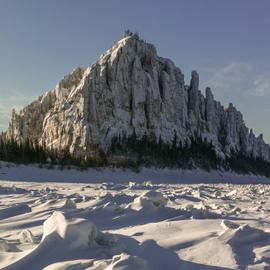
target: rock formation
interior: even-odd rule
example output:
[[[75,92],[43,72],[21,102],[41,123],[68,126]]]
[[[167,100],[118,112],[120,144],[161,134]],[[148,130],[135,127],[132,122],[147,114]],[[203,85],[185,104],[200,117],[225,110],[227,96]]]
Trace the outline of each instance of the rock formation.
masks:
[[[29,138],[48,148],[67,149],[77,157],[90,155],[95,146],[107,150],[112,138],[122,134],[131,134],[135,131],[138,137],[145,135],[153,135],[168,143],[172,142],[176,133],[179,141],[188,142],[192,136],[200,136],[213,144],[219,156],[230,155],[232,149],[270,161],[270,146],[263,141],[262,135],[256,137],[253,132],[246,127],[241,113],[230,103],[227,109],[214,99],[211,89],[206,87],[205,97],[199,89],[199,74],[193,70],[189,87],[185,85],[183,73],[171,60],[159,57],[154,46],[140,39],[138,35],[128,32],[123,39],[117,42],[114,46],[101,56],[97,62],[86,69],[79,67],[61,81],[54,90],[46,93],[28,106],[17,113],[13,110],[11,122],[5,136],[19,140]]]

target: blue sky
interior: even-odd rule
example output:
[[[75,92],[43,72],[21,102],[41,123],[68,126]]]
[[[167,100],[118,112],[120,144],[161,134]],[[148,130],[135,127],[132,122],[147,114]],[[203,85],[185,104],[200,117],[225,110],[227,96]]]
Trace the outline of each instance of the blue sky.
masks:
[[[270,105],[270,1],[232,0],[221,1],[213,0],[182,0],[138,0],[134,1],[122,0],[88,0],[45,0],[0,0],[0,130],[6,129],[12,107],[20,108],[47,90],[51,90],[62,77],[81,64],[88,66],[96,60],[102,52],[106,50],[116,41],[121,38],[124,30],[128,28],[139,33],[142,38],[156,45],[159,55],[173,60],[181,69],[185,75],[186,83],[190,81],[190,72],[194,69],[200,73],[200,87],[203,91],[206,86],[211,87],[215,97],[225,105],[230,101],[241,111],[248,126],[253,128],[257,134],[263,133],[266,141],[270,143],[270,127],[269,123]]]

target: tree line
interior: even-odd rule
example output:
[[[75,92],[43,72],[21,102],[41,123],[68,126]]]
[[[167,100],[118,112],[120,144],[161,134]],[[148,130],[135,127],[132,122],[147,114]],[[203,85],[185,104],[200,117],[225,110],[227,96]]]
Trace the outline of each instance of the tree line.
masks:
[[[173,142],[169,143],[164,142],[161,137],[157,138],[153,135],[144,135],[139,137],[134,133],[128,136],[124,134],[113,137],[109,148],[105,152],[97,146],[92,146],[96,148],[91,155],[83,157],[76,157],[72,155],[68,149],[57,150],[53,149],[48,149],[29,139],[19,142],[13,139],[7,139],[3,136],[0,136],[0,160],[20,164],[46,164],[50,166],[57,165],[61,167],[73,165],[85,170],[89,167],[102,167],[106,166],[121,167],[127,167],[137,170],[142,166],[166,167],[173,168],[193,169],[198,167],[208,171],[220,169],[225,170],[232,170],[241,173],[250,173],[262,175],[270,177],[270,163],[260,158],[255,158],[240,151],[237,152],[232,150],[231,155],[226,157],[225,159],[218,156],[212,143],[197,135],[184,142],[180,141],[175,132]]]

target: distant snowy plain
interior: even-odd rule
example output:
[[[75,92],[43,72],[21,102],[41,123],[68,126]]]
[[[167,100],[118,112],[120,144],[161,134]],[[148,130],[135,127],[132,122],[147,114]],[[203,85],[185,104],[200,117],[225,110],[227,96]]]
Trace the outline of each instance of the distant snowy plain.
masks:
[[[71,170],[41,169],[35,166],[14,166],[2,164],[0,171],[0,221],[0,269],[13,270],[84,270],[171,270],[192,269],[199,270],[210,269],[214,270],[227,269],[270,269],[270,192],[269,179],[255,176],[244,176],[222,172],[186,171],[163,169],[143,169],[138,173],[129,170],[113,169],[93,169],[86,171]]]

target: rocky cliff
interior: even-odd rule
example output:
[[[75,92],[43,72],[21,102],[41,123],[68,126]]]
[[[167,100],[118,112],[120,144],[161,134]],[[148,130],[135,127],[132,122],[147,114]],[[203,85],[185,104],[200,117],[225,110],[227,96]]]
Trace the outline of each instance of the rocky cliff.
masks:
[[[180,69],[169,59],[159,57],[154,46],[142,40],[136,34],[128,33],[110,49],[106,53],[102,54],[97,62],[86,69],[79,67],[61,81],[54,90],[46,93],[28,106],[17,113],[13,110],[11,122],[6,134],[8,138],[14,138],[18,140],[29,138],[48,148],[67,149],[73,154],[78,157],[90,155],[93,148],[97,146],[106,150],[110,144],[112,137],[124,134],[132,134],[135,130],[136,136],[153,135],[168,143],[172,142],[176,134],[179,141],[188,142],[192,136],[200,136],[213,144],[219,156],[224,157],[230,154],[232,149],[236,151],[241,151],[254,157],[260,157],[270,162],[270,146],[264,142],[262,135],[256,137],[252,131],[246,127],[241,113],[231,103],[226,109],[215,99],[210,88],[206,88],[204,96],[199,89],[199,76],[196,71],[192,71],[190,85],[185,85],[184,76]]]

